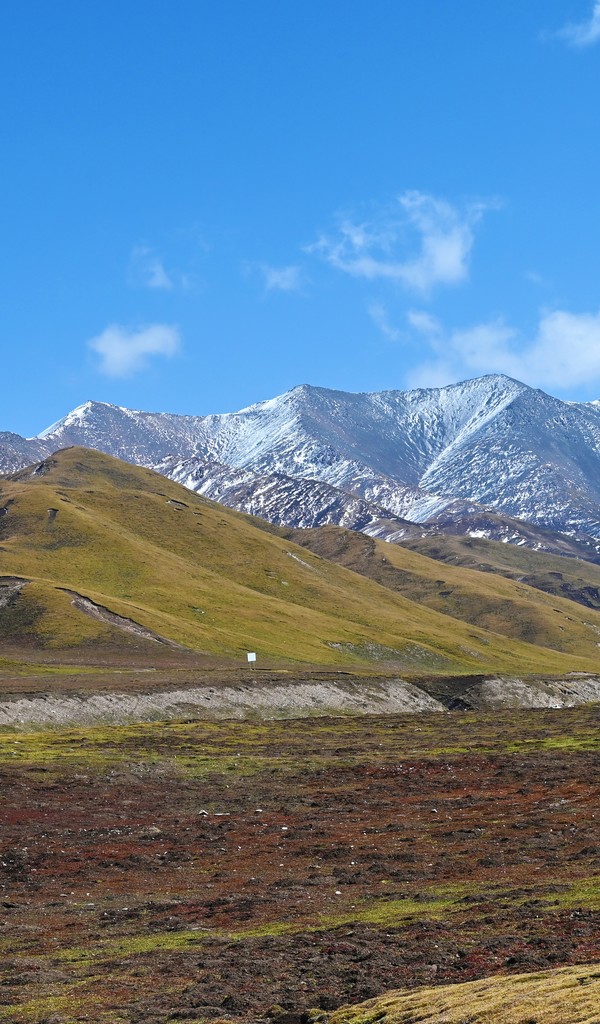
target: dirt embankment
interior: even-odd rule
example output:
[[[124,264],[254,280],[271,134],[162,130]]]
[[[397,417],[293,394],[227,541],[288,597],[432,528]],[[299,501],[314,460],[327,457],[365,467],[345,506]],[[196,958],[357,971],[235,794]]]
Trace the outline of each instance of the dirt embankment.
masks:
[[[525,680],[517,678],[480,678],[476,680],[453,680],[451,685],[430,681],[417,685],[400,679],[303,681],[257,681],[215,686],[205,684],[146,692],[8,694],[0,700],[0,727],[61,726],[74,724],[121,723],[176,719],[262,719],[267,720],[346,715],[352,716],[409,713],[444,712],[452,709],[489,710],[500,708],[559,708],[600,701],[600,677],[575,676],[556,680]]]
[[[537,708],[549,708],[572,707],[581,704],[600,701],[600,678],[579,674],[564,679],[529,682],[518,678],[493,678],[485,680],[474,693],[467,693],[467,700],[471,695],[473,708],[485,710],[508,707]]]
[[[343,714],[360,715],[447,710],[440,702],[415,686],[401,680],[386,680],[379,682],[284,682],[277,684],[259,682],[217,687],[205,686],[151,693],[105,693],[86,696],[45,694],[30,697],[20,696],[0,702],[0,725],[66,725],[72,723],[119,722],[190,718],[205,719],[293,718]]]

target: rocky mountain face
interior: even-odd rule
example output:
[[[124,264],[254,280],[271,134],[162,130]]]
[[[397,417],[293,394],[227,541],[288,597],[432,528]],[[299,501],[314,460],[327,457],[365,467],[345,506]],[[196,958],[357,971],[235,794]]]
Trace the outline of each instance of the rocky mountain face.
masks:
[[[414,523],[430,532],[440,529],[552,549],[552,534],[566,534],[594,558],[600,548],[600,403],[567,403],[501,375],[491,375],[441,389],[355,394],[302,385],[284,394],[234,413],[199,417],[134,411],[102,403],[87,402],[34,439],[25,439],[13,434],[0,434],[0,471],[10,473],[63,447],[81,444],[160,471],[190,488],[233,507],[285,525],[308,526],[336,523],[392,539],[414,534]]]
[[[14,433],[0,431],[0,474],[7,474],[45,457],[49,452],[45,442],[36,438],[26,439]]]

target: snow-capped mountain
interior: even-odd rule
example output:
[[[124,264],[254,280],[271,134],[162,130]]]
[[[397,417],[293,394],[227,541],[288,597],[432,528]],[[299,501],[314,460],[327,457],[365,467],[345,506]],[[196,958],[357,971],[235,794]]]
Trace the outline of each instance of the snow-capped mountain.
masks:
[[[290,477],[282,473],[262,474],[193,458],[180,462],[176,459],[166,459],[154,468],[194,491],[228,506],[262,518],[277,525],[292,525],[303,528],[334,524],[357,530],[381,529],[389,522],[397,530],[411,525],[399,517],[391,517],[387,510],[343,490],[317,480]]]
[[[8,473],[45,457],[49,453],[47,445],[42,441],[35,439],[26,439],[14,433],[0,431],[0,474]]]
[[[401,531],[405,520],[433,525],[441,518],[465,521],[487,511],[491,522],[510,516],[546,529],[600,540],[600,404],[564,402],[502,375],[491,375],[444,388],[355,394],[302,385],[280,396],[232,413],[199,417],[134,411],[102,403],[87,402],[32,440],[0,433],[0,470],[9,473],[62,447],[75,444],[96,448],[138,464],[150,466],[217,500],[275,521],[299,526],[335,522],[372,533]]]

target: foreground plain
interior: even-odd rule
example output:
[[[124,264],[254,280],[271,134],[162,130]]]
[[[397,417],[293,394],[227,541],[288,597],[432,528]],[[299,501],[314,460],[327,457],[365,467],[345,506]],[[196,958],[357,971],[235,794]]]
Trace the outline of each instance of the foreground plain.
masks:
[[[299,1022],[400,988],[433,987],[588,963],[600,961],[600,857],[597,768],[599,708],[590,706],[574,709],[261,722],[185,722],[0,734],[2,845],[0,864],[2,905],[0,1019],[19,1024],[72,1024],[81,1019],[106,1024],[164,1024],[177,1021]],[[356,1021],[386,1019],[376,1010]]]

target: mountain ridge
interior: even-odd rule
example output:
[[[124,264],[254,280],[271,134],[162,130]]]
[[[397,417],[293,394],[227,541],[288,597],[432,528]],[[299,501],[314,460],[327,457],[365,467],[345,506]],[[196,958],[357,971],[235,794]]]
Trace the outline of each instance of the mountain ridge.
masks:
[[[355,528],[371,530],[380,521],[422,523],[435,530],[441,516],[450,517],[468,534],[470,518],[485,512],[570,536],[589,548],[589,557],[600,557],[600,404],[565,402],[504,375],[491,374],[442,388],[352,393],[305,384],[235,412],[195,416],[134,410],[88,400],[33,438],[0,433],[0,471],[10,473],[67,445],[83,445],[165,473],[194,489],[218,488],[230,473],[229,502],[241,511],[256,511],[255,495],[269,476],[273,506],[286,507],[285,526],[366,520]],[[491,522],[487,537],[530,544],[526,531],[511,533]],[[234,484],[240,473],[250,474],[245,492]],[[363,503],[361,515],[355,515],[356,503]],[[271,522],[275,513],[264,510]]]

